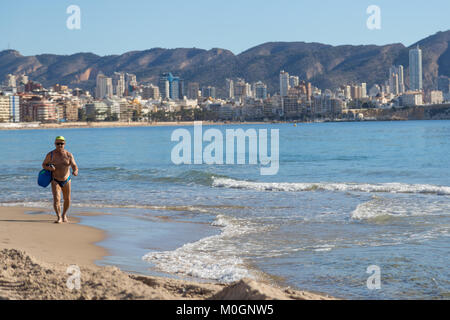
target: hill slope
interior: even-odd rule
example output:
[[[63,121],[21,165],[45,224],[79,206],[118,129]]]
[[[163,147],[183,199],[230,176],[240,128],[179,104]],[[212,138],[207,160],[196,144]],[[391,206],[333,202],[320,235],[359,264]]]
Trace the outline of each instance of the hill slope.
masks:
[[[375,83],[382,83],[387,79],[389,67],[393,64],[402,64],[405,68],[405,79],[408,84],[408,51],[417,44],[407,47],[401,44],[391,44],[382,46],[370,45],[350,46],[352,45],[334,46],[317,43],[291,42],[272,42],[257,46],[237,55],[228,50],[218,48],[207,50],[192,48],[183,48],[171,49],[155,48],[143,51],[131,51],[121,55],[101,56],[90,53],[79,53],[71,55],[59,55],[45,54],[33,56],[23,56],[15,50],[7,50],[0,52],[0,79],[4,79],[8,73],[18,74],[25,73],[32,79],[41,82],[45,87],[58,83],[92,90],[95,85],[95,79],[99,71],[109,75],[116,71],[135,73],[140,81],[150,81],[157,84],[159,73],[169,71],[184,78],[187,82],[195,81],[203,85],[211,84],[218,87],[220,93],[225,85],[225,79],[239,77],[251,82],[260,80],[267,83],[269,92],[277,92],[279,85],[279,70],[285,70],[321,88],[333,88],[342,84],[353,82],[367,82],[369,87]],[[450,30],[427,37],[417,42],[423,50],[423,71],[425,88],[436,88],[438,75],[450,76]]]

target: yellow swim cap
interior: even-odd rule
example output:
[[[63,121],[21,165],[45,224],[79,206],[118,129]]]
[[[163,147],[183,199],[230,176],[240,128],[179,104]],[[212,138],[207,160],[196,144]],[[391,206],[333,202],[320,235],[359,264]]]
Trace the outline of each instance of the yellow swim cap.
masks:
[[[60,140],[65,141],[65,138],[62,136],[58,136],[55,138],[55,142],[56,140]]]

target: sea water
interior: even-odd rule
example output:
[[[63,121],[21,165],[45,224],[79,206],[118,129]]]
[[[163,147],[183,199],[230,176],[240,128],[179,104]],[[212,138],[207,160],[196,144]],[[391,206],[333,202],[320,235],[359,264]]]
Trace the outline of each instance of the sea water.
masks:
[[[72,179],[73,213],[91,210],[103,211],[110,214],[82,218],[82,223],[106,230],[108,238],[99,244],[109,249],[110,255],[98,263],[102,265],[114,264],[127,271],[214,281],[230,282],[245,277],[270,279],[284,285],[354,299],[448,299],[450,295],[450,160],[450,121],[407,121],[403,122],[361,122],[282,124],[207,126],[203,128],[230,129],[279,129],[279,172],[272,176],[261,176],[259,165],[176,165],[170,160],[173,143],[170,136],[177,127],[101,128],[0,131],[0,203],[4,205],[41,206],[51,211],[51,191],[37,186],[36,179],[46,153],[52,150],[54,136],[63,135],[67,138],[67,149],[73,153],[80,169],[79,176]],[[373,274],[367,272],[370,266],[378,266],[380,271],[380,289],[369,289],[366,282]],[[193,133],[193,127],[185,127]]]

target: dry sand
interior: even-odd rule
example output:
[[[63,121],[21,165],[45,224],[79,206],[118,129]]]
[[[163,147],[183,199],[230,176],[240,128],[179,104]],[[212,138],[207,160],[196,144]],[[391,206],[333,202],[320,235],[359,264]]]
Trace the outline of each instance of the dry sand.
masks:
[[[106,250],[94,244],[100,241],[104,238],[104,233],[100,230],[86,226],[75,224],[78,220],[73,217],[69,217],[71,223],[55,224],[56,215],[40,214],[28,214],[25,212],[31,212],[35,213],[48,211],[41,208],[0,207],[0,249],[7,248],[13,248],[23,250],[32,256],[45,262],[84,265],[94,265],[95,261],[100,259],[107,254]]]
[[[43,209],[0,207],[0,299],[51,299],[64,300],[71,299],[153,299],[157,300],[174,299],[251,300],[288,300],[292,299],[307,300],[317,300],[332,299],[327,296],[308,292],[276,287],[254,280],[245,279],[229,285],[213,283],[197,283],[188,281],[157,277],[141,276],[125,273],[115,267],[99,267],[93,263],[108,253],[94,244],[104,238],[103,232],[94,228],[79,225],[74,222],[67,224],[54,224],[54,216],[39,214],[26,214],[26,212],[43,212]],[[71,265],[78,265],[80,272],[80,288],[70,289],[67,283],[76,285],[73,271],[67,274],[67,268]]]

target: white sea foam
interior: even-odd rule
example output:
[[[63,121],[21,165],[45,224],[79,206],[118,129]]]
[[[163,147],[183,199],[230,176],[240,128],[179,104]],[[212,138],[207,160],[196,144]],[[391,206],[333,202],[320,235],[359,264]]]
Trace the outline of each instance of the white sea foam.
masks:
[[[5,207],[24,207],[43,208],[52,208],[52,206],[53,206],[51,202],[37,201],[26,201],[22,202],[2,202],[1,201],[0,206]]]
[[[116,204],[104,203],[92,202],[80,203],[76,202],[71,204],[72,207],[83,208],[112,208],[135,209],[164,210],[165,211],[183,211],[194,212],[209,213],[210,211],[207,207],[184,205],[186,206],[166,205],[168,206],[160,205],[148,205],[126,204]],[[9,207],[28,207],[49,208],[53,208],[53,203],[49,201],[24,201],[22,202],[16,201],[12,202],[0,202],[0,206]]]
[[[192,243],[188,243],[173,251],[151,252],[144,256],[143,260],[153,263],[157,269],[165,272],[204,279],[215,280],[221,282],[231,282],[236,281],[245,277],[254,279],[254,275],[244,266],[244,262],[237,254],[239,251],[239,244],[232,240],[236,237],[249,233],[258,231],[258,228],[247,221],[229,217],[222,215],[218,215],[212,225],[223,228],[220,234],[204,238]]]
[[[319,252],[323,252],[330,251],[336,246],[334,245],[329,244],[325,244],[323,245],[317,245],[316,248],[313,249],[313,251]]]
[[[217,187],[243,189],[262,191],[281,191],[290,192],[313,191],[319,190],[328,191],[343,191],[374,192],[397,193],[427,193],[441,195],[450,195],[450,187],[446,186],[440,186],[424,184],[387,183],[374,184],[364,183],[328,183],[324,182],[316,183],[293,183],[261,182],[257,182],[238,180],[227,178],[213,178],[213,187]]]
[[[373,196],[371,200],[360,204],[356,208],[351,214],[351,219],[364,220],[369,220],[393,217],[423,216],[449,214],[450,212],[450,203],[447,201],[440,201],[430,200],[412,201],[408,198],[388,198]]]

